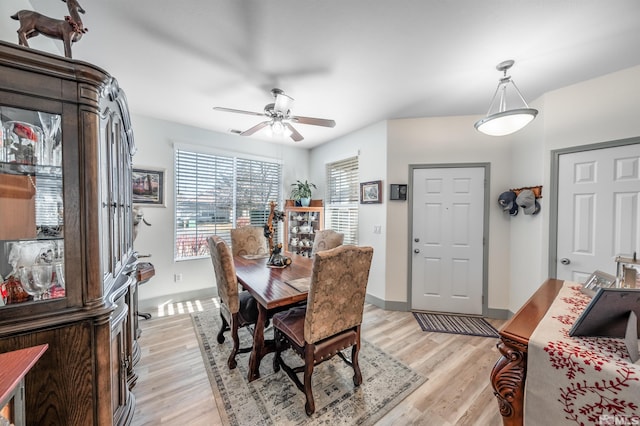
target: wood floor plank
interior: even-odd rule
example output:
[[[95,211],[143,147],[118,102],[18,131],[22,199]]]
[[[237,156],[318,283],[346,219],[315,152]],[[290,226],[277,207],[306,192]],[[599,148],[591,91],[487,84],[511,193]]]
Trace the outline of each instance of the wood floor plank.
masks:
[[[407,312],[386,311],[372,305],[366,304],[362,329],[363,338],[377,346],[429,379],[378,422],[377,426],[435,425],[498,426],[502,423],[488,375],[500,355],[495,347],[498,339],[440,333],[423,332],[412,314]],[[139,320],[142,333],[140,338],[141,358],[135,369],[139,379],[133,390],[136,399],[136,408],[132,426],[160,426],[165,425],[216,426],[222,423],[193,328],[190,311],[211,308],[214,302],[210,299],[163,306],[148,320]],[[489,320],[498,329],[505,321]]]

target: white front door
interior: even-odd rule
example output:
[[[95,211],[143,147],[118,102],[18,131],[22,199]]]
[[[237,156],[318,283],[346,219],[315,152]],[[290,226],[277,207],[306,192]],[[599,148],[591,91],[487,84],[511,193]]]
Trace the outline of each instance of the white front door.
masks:
[[[420,310],[472,314],[482,314],[484,193],[485,181],[484,168],[479,167],[462,168],[427,168],[414,170],[412,194],[413,205],[412,252],[412,309]]]
[[[635,144],[559,155],[558,192],[557,255],[557,278],[583,283],[593,271],[598,270],[616,275],[615,257],[619,255],[631,257],[635,251],[640,251],[640,144]]]

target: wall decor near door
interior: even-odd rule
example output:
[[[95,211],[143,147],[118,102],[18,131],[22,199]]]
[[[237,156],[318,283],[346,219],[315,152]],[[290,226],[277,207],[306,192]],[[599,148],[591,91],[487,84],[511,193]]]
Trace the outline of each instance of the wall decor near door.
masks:
[[[397,200],[406,201],[407,199],[407,184],[391,184],[390,187],[390,192],[389,199],[392,200]]]
[[[165,205],[164,189],[165,185],[164,180],[164,170],[152,169],[148,168],[142,169],[134,168],[132,173],[133,195],[133,204],[155,205],[164,207]]]
[[[379,181],[372,181],[360,183],[360,204],[365,204],[382,203],[382,181],[378,180]]]
[[[542,186],[534,186],[530,187],[525,187],[510,189],[500,194],[497,201],[505,213],[508,213],[512,216],[517,216],[519,212],[519,208],[522,208],[525,215],[534,215],[538,214],[541,208],[538,199],[542,198]]]

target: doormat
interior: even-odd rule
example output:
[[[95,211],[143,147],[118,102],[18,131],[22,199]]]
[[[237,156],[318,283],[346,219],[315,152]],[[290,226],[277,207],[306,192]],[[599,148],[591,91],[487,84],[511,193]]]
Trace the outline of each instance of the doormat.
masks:
[[[220,325],[219,313],[216,309],[212,311],[193,313],[192,318],[205,364],[224,426],[264,425],[283,426],[325,425],[340,426],[372,426],[401,401],[428,379],[362,338],[359,360],[364,382],[358,387],[353,386],[353,369],[337,357],[319,365],[314,370],[312,384],[316,408],[316,412],[310,417],[305,414],[305,396],[282,369],[274,374],[272,364],[273,354],[266,355],[260,365],[261,379],[247,383],[249,353],[237,354],[237,369],[228,370],[227,361],[232,345],[232,340],[226,332],[224,344],[218,344],[216,338]],[[293,351],[289,350],[282,353],[285,361],[291,365],[301,365],[302,361]],[[243,327],[239,332],[241,347],[251,346],[251,334]]]
[[[460,315],[431,313],[413,312],[413,314],[423,331],[430,332],[435,332],[467,335],[487,337],[499,337],[497,330],[482,317]]]

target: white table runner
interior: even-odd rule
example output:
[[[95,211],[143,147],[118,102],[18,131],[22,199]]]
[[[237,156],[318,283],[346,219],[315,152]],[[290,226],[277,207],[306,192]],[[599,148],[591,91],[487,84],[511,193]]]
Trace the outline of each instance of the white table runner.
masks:
[[[527,373],[525,395],[525,426],[572,425],[640,425],[640,366],[630,362],[624,339],[585,337],[570,337],[568,333],[573,324],[591,300],[579,291],[581,284],[566,281],[557,297],[529,339]]]

